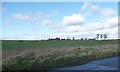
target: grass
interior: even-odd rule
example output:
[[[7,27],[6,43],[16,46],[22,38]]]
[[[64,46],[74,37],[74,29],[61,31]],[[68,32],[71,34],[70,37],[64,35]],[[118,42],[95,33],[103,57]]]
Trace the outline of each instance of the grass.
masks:
[[[118,55],[118,41],[116,40],[108,40],[106,41],[4,41],[2,42],[3,56],[3,70],[37,70],[41,70],[57,68],[67,66],[77,65],[86,63],[93,60],[99,59],[116,56]]]
[[[52,48],[57,47],[64,47],[79,46],[93,46],[104,45],[108,44],[117,43],[117,41],[116,40],[112,41],[28,41],[30,40],[26,41],[24,41],[12,40],[4,41],[6,40],[2,41],[2,44],[3,50],[16,49],[28,49],[26,48],[31,49],[41,48],[45,48],[54,47]]]

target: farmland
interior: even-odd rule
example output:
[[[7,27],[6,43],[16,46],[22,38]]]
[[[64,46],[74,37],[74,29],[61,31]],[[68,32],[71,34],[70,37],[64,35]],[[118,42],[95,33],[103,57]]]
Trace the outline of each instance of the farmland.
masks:
[[[101,41],[93,40],[84,41],[74,40],[62,40],[58,41],[56,40],[52,41],[48,41],[30,40],[3,40],[2,43],[2,50],[3,70],[37,70],[41,70],[57,68],[67,66],[77,65],[86,63],[93,60],[109,57],[117,56],[118,54],[118,40],[105,40]]]

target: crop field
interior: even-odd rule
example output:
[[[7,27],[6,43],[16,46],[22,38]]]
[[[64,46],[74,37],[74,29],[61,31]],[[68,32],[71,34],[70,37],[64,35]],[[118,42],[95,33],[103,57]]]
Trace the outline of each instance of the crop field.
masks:
[[[70,66],[78,65],[83,64],[89,62],[93,60],[99,59],[116,56],[118,55],[118,40],[102,40],[104,41],[90,40],[83,41],[75,40],[62,40],[58,41],[56,40],[52,41],[48,41],[30,40],[3,40],[2,43],[2,69],[5,70],[44,70],[48,69],[47,70],[61,67]]]

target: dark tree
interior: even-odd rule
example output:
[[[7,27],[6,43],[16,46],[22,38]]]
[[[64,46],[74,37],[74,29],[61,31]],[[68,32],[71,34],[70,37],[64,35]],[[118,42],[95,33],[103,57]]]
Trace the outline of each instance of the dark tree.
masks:
[[[72,40],[75,40],[74,36]]]
[[[103,35],[104,34],[100,34],[100,37],[102,41]]]
[[[88,40],[86,37],[85,40]]]
[[[67,40],[70,40],[72,40],[68,38],[70,37],[67,37]]]
[[[66,39],[62,39],[60,40],[64,40]]]
[[[55,38],[55,40],[60,40],[60,38]]]
[[[82,40],[84,40],[84,38],[79,39]]]
[[[98,41],[100,34],[97,34],[96,37]]]
[[[107,34],[104,34],[104,38],[106,41],[107,36],[108,38]]]

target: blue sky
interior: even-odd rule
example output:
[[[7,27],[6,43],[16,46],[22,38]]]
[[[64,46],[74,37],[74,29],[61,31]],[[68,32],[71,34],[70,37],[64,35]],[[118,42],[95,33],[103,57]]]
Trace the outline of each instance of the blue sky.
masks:
[[[62,38],[66,38],[68,37],[73,38],[71,37],[79,38],[84,37],[93,38],[98,33],[103,34],[107,34],[109,38],[117,38],[118,32],[117,30],[118,26],[117,22],[118,16],[118,3],[116,2],[3,2],[1,7],[2,15],[2,39],[45,39],[58,37]]]
[[[118,2],[120,0],[2,0],[5,2]]]

